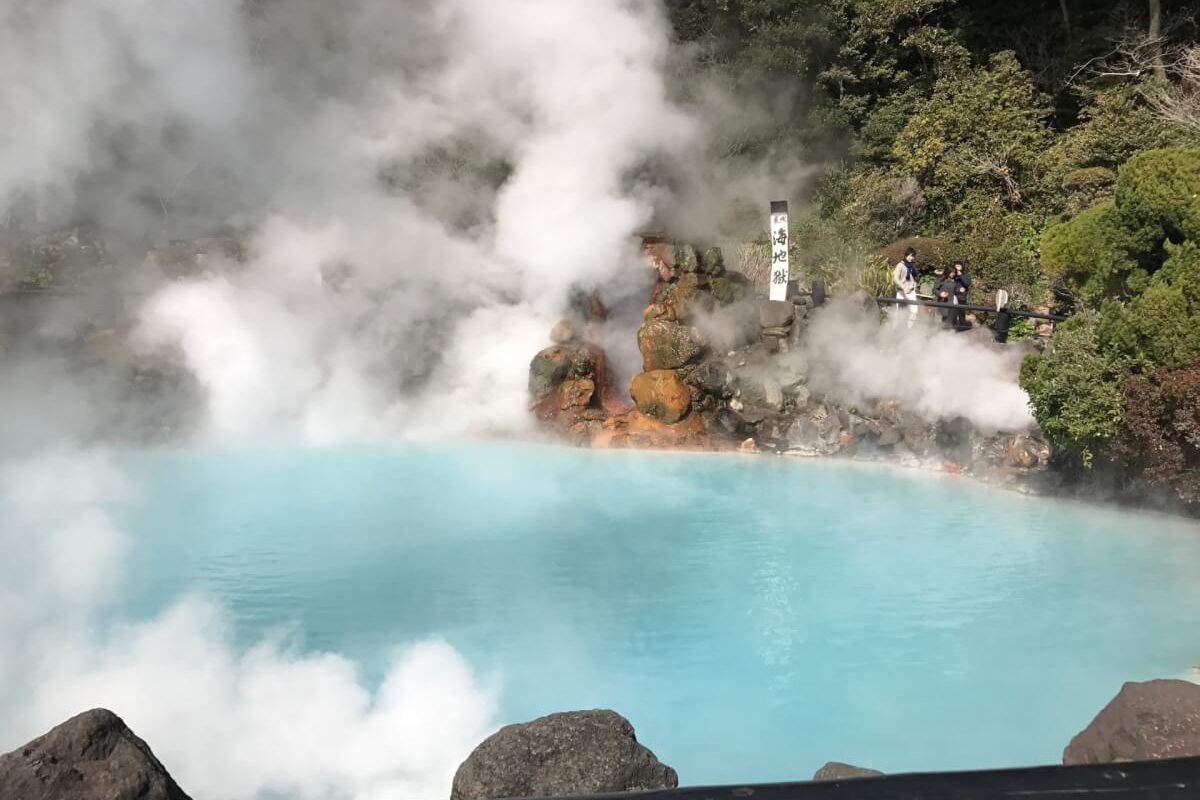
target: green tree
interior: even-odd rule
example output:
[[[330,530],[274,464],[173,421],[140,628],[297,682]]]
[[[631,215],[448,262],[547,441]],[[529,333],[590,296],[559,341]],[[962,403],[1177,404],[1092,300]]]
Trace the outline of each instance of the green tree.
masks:
[[[933,213],[945,219],[974,189],[1000,201],[1009,208],[1025,206],[1027,192],[1034,187],[1038,163],[1049,143],[1050,133],[1043,121],[1048,111],[1027,74],[1011,53],[994,54],[987,66],[944,76],[937,81],[932,96],[918,107],[896,139],[893,150],[897,169],[920,180]]]

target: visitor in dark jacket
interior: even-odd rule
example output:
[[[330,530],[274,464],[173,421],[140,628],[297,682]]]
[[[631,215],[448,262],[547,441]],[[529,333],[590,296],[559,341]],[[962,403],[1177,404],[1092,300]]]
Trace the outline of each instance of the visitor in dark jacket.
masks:
[[[961,259],[955,261],[952,268],[952,275],[955,286],[954,298],[956,303],[960,305],[967,305],[972,282],[970,277],[965,270],[965,262]],[[962,328],[966,327],[965,310],[958,310],[955,315],[954,323],[956,327]]]
[[[955,303],[955,297],[957,286],[952,268],[945,268],[934,287],[934,297],[937,303],[950,304]],[[942,322],[949,327],[954,321],[954,310],[943,308],[941,312]]]

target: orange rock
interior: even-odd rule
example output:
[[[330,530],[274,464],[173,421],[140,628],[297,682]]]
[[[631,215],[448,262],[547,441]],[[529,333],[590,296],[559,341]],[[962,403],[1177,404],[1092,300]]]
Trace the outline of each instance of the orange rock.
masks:
[[[686,416],[691,406],[691,389],[671,370],[661,369],[642,373],[631,379],[630,392],[639,411],[647,416],[668,424],[677,423]]]

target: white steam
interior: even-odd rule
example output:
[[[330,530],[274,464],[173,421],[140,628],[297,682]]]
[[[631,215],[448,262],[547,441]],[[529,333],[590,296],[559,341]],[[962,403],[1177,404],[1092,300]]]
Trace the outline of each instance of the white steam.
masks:
[[[1024,351],[1014,346],[996,346],[975,336],[942,329],[923,315],[920,324],[909,330],[895,315],[880,326],[874,313],[866,313],[849,300],[821,310],[806,333],[805,352],[810,361],[810,386],[851,403],[890,399],[930,420],[964,418],[984,433],[1023,431],[1034,425],[1028,397],[1016,381]]]
[[[0,13],[6,80],[0,88],[0,112],[12,122],[0,135],[0,203],[44,220],[83,218],[156,239],[227,226],[251,232],[245,267],[209,261],[213,274],[164,288],[145,305],[138,339],[145,348],[179,350],[209,396],[208,433],[222,437],[267,431],[323,441],[405,432],[410,405],[440,405],[443,434],[487,426],[520,429],[525,423],[525,397],[511,389],[565,306],[570,287],[598,285],[637,261],[632,235],[652,218],[653,187],[633,177],[647,159],[683,149],[698,124],[669,99],[663,69],[670,41],[658,1],[355,0],[332,9],[313,1],[184,0],[163,11],[132,0],[56,1],[18,4]],[[472,418],[498,374],[507,375],[482,418]],[[456,345],[468,333],[487,351],[487,370],[476,347]],[[504,170],[498,184],[477,179],[487,168]]]
[[[121,585],[123,556],[130,544],[113,517],[137,493],[119,469],[104,454],[62,450],[0,467],[0,545],[9,555],[0,565],[0,750],[7,751],[82,710],[98,706],[113,708],[148,742],[182,787],[199,800],[267,797],[372,799],[447,796],[454,769],[493,728],[494,699],[456,652],[442,642],[422,642],[397,652],[379,689],[368,690],[356,665],[336,654],[303,652],[293,640],[280,636],[243,651],[235,646],[231,622],[222,610],[203,598],[185,598],[152,620],[107,631],[100,623],[101,613]]]

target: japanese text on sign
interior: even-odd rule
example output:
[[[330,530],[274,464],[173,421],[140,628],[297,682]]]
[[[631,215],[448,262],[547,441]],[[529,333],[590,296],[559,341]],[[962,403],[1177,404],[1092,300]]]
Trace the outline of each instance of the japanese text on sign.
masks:
[[[788,247],[788,215],[784,213],[773,213],[770,217],[771,245],[772,249],[770,288],[770,300],[786,301],[787,289],[787,284],[790,279],[789,254]]]

